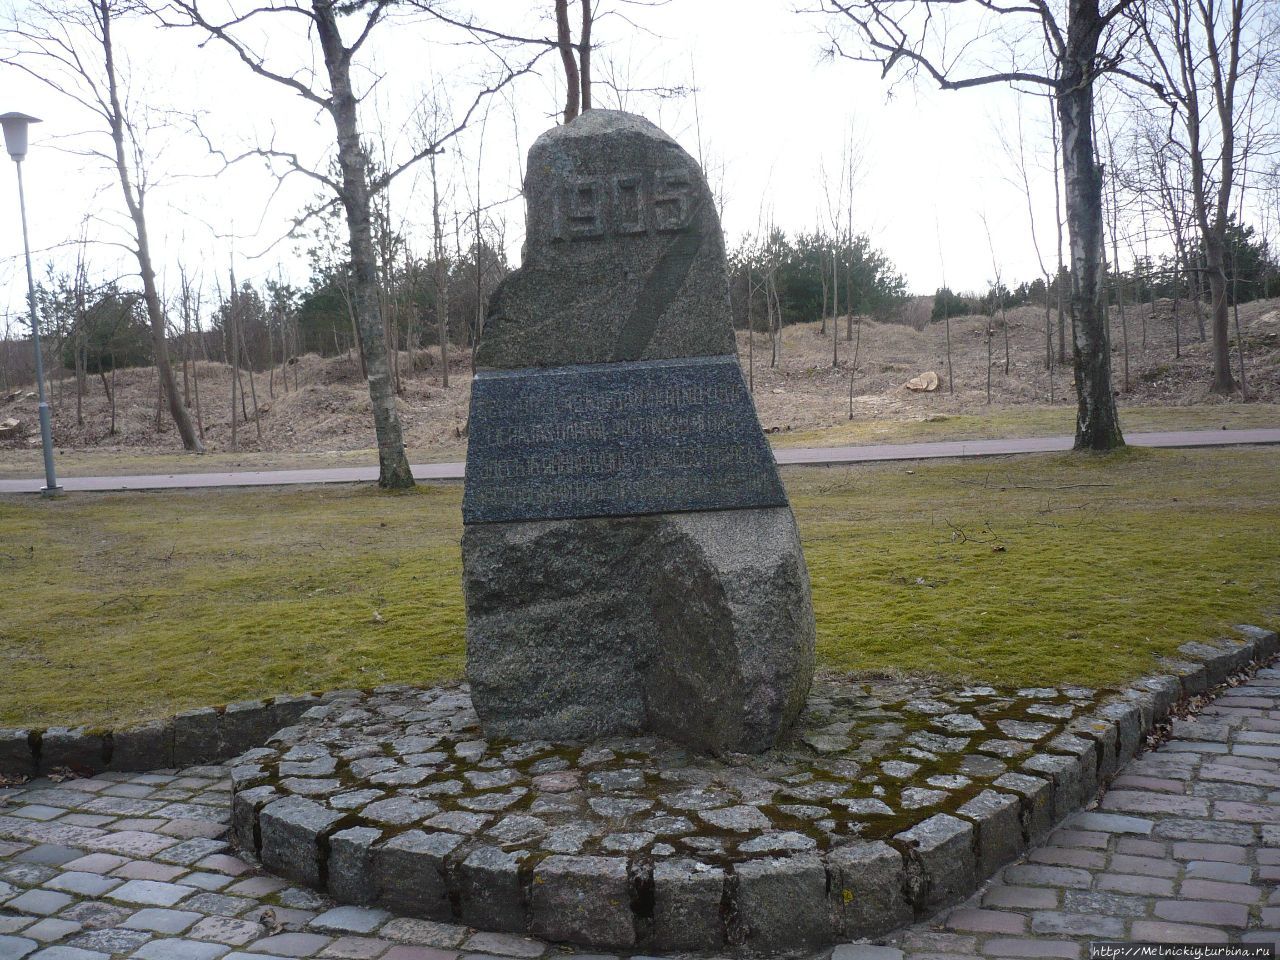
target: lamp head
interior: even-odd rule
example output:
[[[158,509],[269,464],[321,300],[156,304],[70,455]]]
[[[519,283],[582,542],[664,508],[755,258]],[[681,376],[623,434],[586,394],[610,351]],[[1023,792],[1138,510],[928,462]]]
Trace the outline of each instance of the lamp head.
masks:
[[[26,156],[28,144],[28,129],[30,124],[41,122],[38,118],[17,112],[10,112],[0,116],[0,125],[3,129],[3,134],[7,151],[14,161],[20,161]]]

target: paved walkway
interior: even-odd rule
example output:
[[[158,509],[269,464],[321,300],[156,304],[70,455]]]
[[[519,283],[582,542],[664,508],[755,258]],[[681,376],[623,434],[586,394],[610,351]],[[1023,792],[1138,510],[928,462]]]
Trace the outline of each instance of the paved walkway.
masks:
[[[148,774],[117,774],[55,783],[45,780],[0,790],[0,960],[247,960],[269,958],[350,958],[354,960],[477,960],[563,956],[563,951],[532,940],[392,916],[383,911],[337,906],[321,896],[269,876],[233,855],[225,839],[229,815],[227,766]],[[1130,764],[1096,810],[1075,815],[1021,863],[1010,866],[971,902],[902,932],[884,946],[847,945],[835,948],[833,960],[949,960],[960,957],[1084,959],[1091,938],[1176,942],[1280,941],[1280,669],[1263,669],[1255,679],[1218,700],[1193,721],[1174,723],[1174,740]]]
[[[1048,437],[1040,438],[942,441],[922,443],[775,449],[775,458],[780,465],[836,465],[888,461],[978,457],[1066,451],[1072,449],[1073,437]],[[69,477],[58,480],[66,491],[88,492],[223,487],[242,487],[361,482],[377,481],[378,467],[366,467],[117,476]],[[1280,444],[1280,427],[1231,430],[1135,433],[1125,438],[1131,446],[1174,448]],[[413,476],[420,481],[463,479],[465,465],[461,462],[412,465]],[[44,486],[42,477],[22,480],[0,480],[0,493],[36,493]]]

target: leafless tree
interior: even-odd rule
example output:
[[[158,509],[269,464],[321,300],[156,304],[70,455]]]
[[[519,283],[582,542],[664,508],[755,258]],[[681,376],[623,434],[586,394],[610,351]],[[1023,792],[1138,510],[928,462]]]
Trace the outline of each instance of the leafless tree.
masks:
[[[1066,302],[1064,296],[1064,284],[1067,278],[1064,257],[1064,219],[1062,207],[1063,177],[1061,140],[1056,106],[1050,97],[1050,119],[1051,141],[1053,159],[1054,211],[1056,234],[1056,260],[1057,270],[1055,282],[1057,325],[1057,363],[1066,364],[1065,330],[1066,326]],[[1051,392],[1053,384],[1051,376],[1050,380]]]
[[[639,26],[620,9],[603,9],[607,0],[552,0],[552,17],[555,29],[555,36],[542,36],[498,28],[475,17],[463,17],[452,14],[446,5],[428,0],[408,0],[437,20],[468,31],[476,42],[508,52],[521,47],[557,52],[566,85],[565,104],[561,115],[564,123],[568,123],[595,105],[594,84],[594,63],[598,45],[595,36],[596,27],[607,18],[621,18],[632,30]],[[603,81],[605,88],[612,89],[619,102],[618,109],[626,109],[625,101],[629,95],[637,93],[651,94],[661,99],[687,94],[688,88],[682,85],[667,85],[639,88],[618,80],[616,65]],[[632,8],[665,6],[671,0],[615,0],[616,4]],[[578,39],[573,39],[573,23],[578,22]]]
[[[7,31],[11,48],[0,57],[0,63],[12,65],[83,108],[94,119],[95,127],[86,143],[85,152],[112,165],[131,222],[131,246],[138,265],[153,343],[155,366],[168,408],[185,448],[199,453],[204,449],[178,390],[168,352],[166,318],[153,264],[146,204],[151,183],[146,140],[147,125],[128,96],[128,79],[122,72],[113,31],[117,21],[137,9],[131,0],[67,0],[63,2],[32,2],[23,18],[14,21]],[[109,137],[109,148],[97,146],[97,139]]]
[[[1005,290],[1002,280],[1002,275],[987,217],[985,212],[979,214],[985,231],[992,262],[994,278],[992,289],[994,297],[993,310],[998,311],[1001,323],[1005,330],[1006,355],[1005,360],[1005,374],[1008,375],[1009,355],[1007,325],[1007,319],[1005,313]],[[986,402],[988,406],[992,401],[992,383],[994,316],[988,315],[985,322],[986,360]]]
[[[380,171],[372,171],[369,152],[361,136],[360,108],[362,97],[353,81],[353,65],[377,27],[390,19],[394,9],[390,0],[380,0],[354,5],[331,0],[274,0],[217,18],[208,14],[201,0],[172,0],[166,22],[198,27],[234,53],[253,73],[282,86],[331,118],[335,133],[338,173],[334,175],[307,167],[296,153],[270,146],[256,148],[227,162],[251,156],[261,157],[283,176],[300,175],[322,184],[331,198],[320,209],[341,205],[346,218],[352,277],[353,305],[373,408],[380,469],[379,486],[394,489],[408,488],[415,484],[405,452],[388,355],[385,330],[379,299],[377,257],[372,228],[372,198],[419,161],[439,154],[468,124],[487,98],[530,70],[545,51],[540,49],[527,63],[512,65],[499,58],[498,76],[478,91],[464,115],[432,141],[415,143],[409,155]],[[267,33],[264,23],[296,22],[316,45],[323,72],[309,71],[309,64],[275,63],[269,59],[266,42],[249,39]],[[294,222],[300,225],[320,210],[311,209]],[[430,12],[426,0],[415,9]]]
[[[1212,392],[1229,395],[1237,387],[1232,375],[1229,349],[1226,233],[1233,205],[1233,192],[1240,188],[1240,176],[1251,149],[1258,149],[1259,124],[1274,123],[1278,113],[1262,85],[1267,72],[1276,66],[1280,51],[1274,22],[1268,20],[1266,0],[1149,0],[1140,21],[1145,41],[1145,52],[1171,100],[1176,104],[1177,135],[1169,138],[1189,166],[1194,215],[1199,231],[1212,308],[1213,371]],[[1256,111],[1260,97],[1268,101],[1264,110]]]
[[[73,294],[75,315],[74,340],[74,363],[77,387],[76,406],[77,426],[84,427],[83,408],[83,400],[87,385],[87,299],[89,291],[89,285],[86,260],[88,240],[86,234],[82,231],[77,248]]]
[[[433,277],[441,368],[441,387],[447,389],[449,385],[448,322],[449,312],[449,262],[445,251],[439,183],[436,159],[433,155],[429,160],[430,177],[432,186],[432,211],[434,268]]]
[[[0,389],[7,394],[10,390],[13,382],[10,370],[12,363],[11,321],[10,314],[6,311],[3,318],[3,324],[0,328]]]
[[[554,0],[557,34],[557,46],[562,62],[566,83],[566,104],[563,112],[564,122],[569,123],[583,111],[591,109],[590,37],[592,22],[591,0],[580,0],[582,9],[581,44],[573,44],[568,8],[568,0]]]
[[[1046,89],[1054,96],[1061,132],[1067,218],[1071,252],[1071,305],[1074,369],[1078,401],[1075,448],[1105,450],[1124,445],[1112,390],[1102,279],[1102,184],[1093,149],[1094,87],[1103,74],[1122,74],[1141,81],[1124,66],[1123,49],[1132,32],[1125,18],[1137,0],[1112,0],[1105,10],[1098,0],[1068,0],[1066,22],[1062,24],[1048,0],[1006,4],[995,0],[821,0],[811,12],[825,14],[833,55],[876,64],[886,76],[897,70],[928,78],[944,90],[958,90],[997,83]],[[1019,36],[1039,38],[1034,45],[1018,41]],[[994,56],[1008,65],[991,68]],[[1050,70],[1037,67],[1047,55]]]
[[[840,251],[839,232],[843,222],[842,205],[845,194],[844,188],[845,164],[841,165],[837,181],[834,185],[824,165],[820,165],[820,176],[823,185],[827,209],[827,215],[832,227],[832,241],[830,245],[830,273],[829,278],[820,255],[819,263],[824,295],[822,333],[827,331],[826,319],[828,295],[830,290],[831,317],[832,367],[839,367],[839,314],[840,292],[839,271]]]
[[[1109,131],[1107,120],[1104,114],[1102,126],[1108,153],[1108,165],[1100,164],[1110,188],[1110,203],[1103,203],[1106,210],[1112,250],[1112,255],[1109,267],[1117,310],[1121,323],[1123,351],[1123,388],[1125,393],[1130,393],[1130,347],[1123,287],[1123,272],[1119,260],[1119,251],[1122,208],[1119,167],[1114,141]]]
[[[945,300],[943,309],[945,328],[946,361],[947,365],[948,389],[949,394],[954,395],[954,383],[952,357],[951,327],[949,309],[949,304]],[[940,225],[935,214],[935,230],[939,260],[942,289],[947,289],[945,274],[945,260],[941,240]]]
[[[230,274],[231,299],[229,309],[231,320],[231,334],[234,344],[233,351],[236,356],[243,359],[249,385],[249,390],[257,438],[261,441],[261,422],[256,394],[256,385],[254,379],[254,363],[246,342],[244,332],[246,316],[244,292],[237,286],[233,267]],[[246,423],[249,419],[249,414],[245,407],[245,396],[243,384],[240,378],[240,365],[238,361],[235,365],[235,377],[240,386],[241,414]],[[234,422],[235,413],[233,401],[232,417]]]
[[[1035,206],[1026,148],[1027,139],[1024,135],[1022,104],[1021,99],[1017,102],[1015,141],[1011,141],[1001,133],[1002,145],[1017,174],[1016,186],[1020,187],[1026,202],[1029,229],[1032,245],[1045,286],[1045,356],[1044,363],[1048,376],[1051,394],[1054,363],[1052,310],[1050,292],[1053,281],[1041,250],[1036,223]]]
[[[1131,173],[1127,186],[1130,190],[1147,193],[1163,221],[1163,233],[1172,244],[1175,267],[1173,313],[1175,341],[1175,358],[1181,358],[1180,295],[1185,282],[1189,297],[1194,303],[1201,343],[1206,339],[1202,306],[1197,295],[1196,274],[1191,261],[1189,234],[1193,218],[1189,205],[1190,193],[1187,166],[1179,161],[1180,156],[1168,134],[1167,126],[1153,118],[1146,118],[1137,130],[1132,142]]]
[[[185,267],[180,262],[179,266],[180,298],[180,306],[184,327],[184,400],[186,389],[186,379],[185,372],[188,358],[190,362],[192,392],[196,414],[196,422],[200,437],[204,440],[204,429],[199,388],[199,364],[195,349],[196,341],[204,342],[200,324],[201,294],[198,282],[192,282]]]

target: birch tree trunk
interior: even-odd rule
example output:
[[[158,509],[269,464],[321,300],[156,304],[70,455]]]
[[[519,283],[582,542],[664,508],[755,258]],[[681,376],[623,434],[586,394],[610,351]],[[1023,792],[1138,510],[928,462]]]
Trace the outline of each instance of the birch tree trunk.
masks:
[[[1057,96],[1058,117],[1061,131],[1071,274],[1071,305],[1074,375],[1078,400],[1075,448],[1103,451],[1124,446],[1113,394],[1109,339],[1107,335],[1101,266],[1103,258],[1102,185],[1093,144],[1093,75],[1100,35],[1104,25],[1097,0],[1070,0],[1066,56],[1062,59]]]
[[[330,113],[335,123],[342,185],[341,199],[347,219],[352,268],[352,303],[363,352],[367,381],[373,408],[379,460],[379,486],[389,489],[407,489],[415,485],[404,447],[379,306],[376,260],[371,223],[371,208],[367,159],[359,134],[356,100],[350,78],[350,52],[341,41],[333,0],[314,0],[312,7],[330,84]]]

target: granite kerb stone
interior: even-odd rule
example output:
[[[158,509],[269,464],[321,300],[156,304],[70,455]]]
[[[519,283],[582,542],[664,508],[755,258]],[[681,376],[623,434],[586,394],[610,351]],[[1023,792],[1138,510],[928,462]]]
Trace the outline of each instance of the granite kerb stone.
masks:
[[[1234,626],[1237,632],[1258,646],[1254,659],[1267,659],[1280,653],[1280,635],[1275,631],[1252,625],[1241,624]]]
[[[284,804],[275,789],[249,777],[235,787],[233,833],[237,843],[292,879],[324,884],[337,900],[383,906],[413,916],[603,949],[774,951],[781,943],[815,945],[880,935],[966,899],[989,876],[1047,834],[1054,824],[1092,803],[1114,773],[1146,746],[1148,736],[1186,701],[1204,692],[1210,671],[1203,658],[1169,675],[1143,678],[1080,715],[951,813],[938,813],[886,838],[846,844],[824,851],[795,850],[739,863],[704,863],[686,853],[667,859],[527,852],[514,844],[478,846],[460,835],[413,829],[389,835],[303,803]],[[1272,631],[1240,628],[1246,639],[1227,648],[1206,644],[1182,651],[1214,661],[1213,676],[1227,663],[1249,665],[1270,659],[1280,647]],[[362,708],[355,702],[313,711],[313,719]],[[294,743],[307,726],[303,722],[272,742]],[[565,777],[566,789],[576,789],[573,777],[549,769],[548,775]]]
[[[232,799],[231,828],[237,846],[243,851],[252,853],[256,858],[261,856],[261,838],[259,830],[259,813],[262,807],[278,796],[277,792],[270,786],[261,786],[233,792]]]
[[[326,869],[328,891],[335,900],[362,906],[372,903],[376,895],[374,872],[373,846],[384,834],[380,829],[369,827],[351,827],[346,829],[335,830],[328,838],[328,847]],[[502,929],[494,925],[488,929]]]
[[[726,870],[690,859],[679,859],[656,863],[653,868],[653,906],[650,931],[650,941],[654,949],[668,951],[687,951],[714,950],[722,946],[725,940],[724,919]]]
[[[1232,639],[1222,638],[1209,643],[1191,642],[1179,646],[1179,653],[1192,660],[1202,662],[1206,671],[1206,682],[1209,687],[1215,687],[1221,684],[1230,676],[1246,668],[1249,664],[1258,645],[1246,639]]]
[[[1122,696],[1137,703],[1144,711],[1143,719],[1144,727],[1149,729],[1157,722],[1168,716],[1180,699],[1185,696],[1184,688],[1177,677],[1165,673],[1155,676],[1139,679]],[[1149,706],[1150,716],[1146,711]]]
[[[1023,773],[1010,772],[993,780],[993,786],[1017,795],[1019,799],[1019,818],[1024,840],[1024,846],[1029,847],[1047,837],[1054,824],[1054,785],[1052,780]]]
[[[1172,658],[1163,658],[1160,663],[1161,669],[1166,671],[1175,679],[1179,686],[1180,696],[1187,697],[1203,694],[1209,689],[1207,669],[1203,662],[1176,659]]]
[[[981,879],[989,878],[999,869],[1015,859],[1026,849],[1027,843],[1021,821],[1020,801],[1018,797],[987,789],[959,808],[959,814],[973,822],[976,830],[975,847],[978,874]]]
[[[266,743],[276,730],[297,722],[312,708],[354,692],[341,691],[327,694],[290,695],[186,711],[161,720],[119,730],[83,726],[0,729],[0,776],[27,777],[42,775],[64,767],[84,776],[110,771],[134,772],[190,766],[231,760],[251,748]]]

